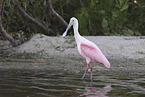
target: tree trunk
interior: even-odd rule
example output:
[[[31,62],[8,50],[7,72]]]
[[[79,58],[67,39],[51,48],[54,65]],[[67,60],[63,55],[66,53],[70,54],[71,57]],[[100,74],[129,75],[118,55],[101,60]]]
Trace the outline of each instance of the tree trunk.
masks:
[[[14,6],[22,13],[20,14],[24,14],[22,15],[30,21],[34,23],[44,31],[40,32],[46,35],[55,34],[54,31],[53,31],[46,26],[44,25],[34,18],[26,13],[24,9],[19,5],[21,4],[19,4],[14,1],[13,2]]]
[[[3,11],[5,0],[2,0],[2,3],[0,5],[0,29],[3,36],[14,46],[16,46],[22,43],[24,41],[20,40],[16,40],[6,32],[7,31],[3,29],[5,28],[2,26],[2,17]]]
[[[49,6],[49,8],[52,14],[53,15],[57,17],[65,26],[68,26],[67,22],[54,10],[51,3],[51,0],[49,0],[49,4],[48,2]]]

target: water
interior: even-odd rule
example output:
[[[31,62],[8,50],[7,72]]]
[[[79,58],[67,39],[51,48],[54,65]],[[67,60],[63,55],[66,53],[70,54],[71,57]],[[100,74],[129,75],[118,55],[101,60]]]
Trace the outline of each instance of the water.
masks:
[[[93,73],[93,82],[90,81],[90,77],[88,72],[83,82],[80,78],[81,78],[83,74],[74,74],[60,73],[62,72],[56,73],[51,73],[47,71],[42,71],[22,70],[1,70],[0,73],[0,97],[113,97],[125,97],[145,97],[145,74],[143,73],[134,74],[130,75],[126,74],[111,74],[107,73],[97,74]]]

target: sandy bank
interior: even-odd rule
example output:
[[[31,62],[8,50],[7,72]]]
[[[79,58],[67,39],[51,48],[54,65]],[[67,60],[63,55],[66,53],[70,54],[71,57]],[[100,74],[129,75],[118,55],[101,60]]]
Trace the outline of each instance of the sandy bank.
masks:
[[[37,34],[33,36],[31,40],[17,47],[12,47],[14,48],[4,51],[9,53],[9,57],[5,58],[1,57],[0,62],[0,68],[20,68],[31,69],[29,68],[36,69],[57,69],[55,70],[60,69],[73,72],[78,72],[85,69],[86,65],[85,61],[79,54],[77,50],[77,47],[75,42],[74,37],[68,37],[64,38],[60,37],[50,37],[43,35]],[[120,70],[124,71],[124,70],[128,71],[130,70],[139,71],[137,70],[144,71],[145,69],[145,39],[140,39],[140,37],[133,37],[113,36],[87,36],[85,37],[95,43],[109,60],[111,64],[111,69],[108,70],[110,71],[116,71]],[[93,63],[94,70],[104,70],[109,71],[103,66],[96,63]],[[23,65],[25,62],[25,66]],[[13,62],[13,65],[9,65],[12,64]]]
[[[54,56],[73,56],[78,57],[80,56],[77,50],[77,47],[73,36],[69,37],[69,36],[65,38],[59,37],[50,37],[43,35],[36,34],[38,35],[34,35],[32,39],[29,41],[25,43],[18,47],[13,48],[14,53],[39,53],[44,54],[43,57]],[[96,44],[108,58],[119,58],[119,59],[123,57],[124,59],[124,57],[132,59],[136,59],[145,58],[145,39],[141,39],[138,37],[127,37],[109,36],[87,36],[86,38],[90,40]]]

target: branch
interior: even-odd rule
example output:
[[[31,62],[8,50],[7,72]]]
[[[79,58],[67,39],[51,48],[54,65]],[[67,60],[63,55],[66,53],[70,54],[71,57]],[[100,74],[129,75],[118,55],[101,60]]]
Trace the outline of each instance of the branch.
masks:
[[[84,8],[84,6],[82,2],[82,0],[80,0],[80,3],[83,8]]]
[[[52,14],[58,18],[65,26],[68,26],[67,22],[54,10],[51,3],[51,0],[49,0],[49,4],[48,2],[50,10]]]
[[[12,2],[17,9],[22,13],[24,17],[28,19],[30,21],[34,23],[43,30],[42,33],[46,35],[49,35],[53,33],[54,35],[54,31],[53,31],[39,22],[39,21],[27,14],[24,9],[20,6],[21,5],[17,3],[13,1],[14,2]],[[43,31],[44,31],[44,32],[43,33]]]
[[[20,40],[16,40],[11,36],[8,34],[7,33],[5,29],[4,31],[4,27],[2,25],[2,17],[4,5],[5,1],[4,3],[5,0],[2,0],[2,4],[0,4],[0,29],[3,36],[14,46],[16,46],[22,43],[22,41]]]

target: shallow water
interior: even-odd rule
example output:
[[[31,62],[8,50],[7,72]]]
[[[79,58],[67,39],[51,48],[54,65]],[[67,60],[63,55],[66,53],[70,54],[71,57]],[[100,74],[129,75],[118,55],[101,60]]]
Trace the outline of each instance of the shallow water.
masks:
[[[43,71],[25,70],[12,70],[8,69],[10,70],[1,70],[0,73],[0,97],[112,97],[112,96],[116,97],[127,96],[134,97],[138,97],[145,96],[145,74],[143,73],[134,74],[130,75],[126,74],[112,74],[106,73],[98,74],[93,73],[93,82],[90,81],[90,73],[88,73],[83,81],[79,78],[81,78],[83,74],[74,74],[60,73],[62,72],[56,73],[51,73],[47,71]]]

